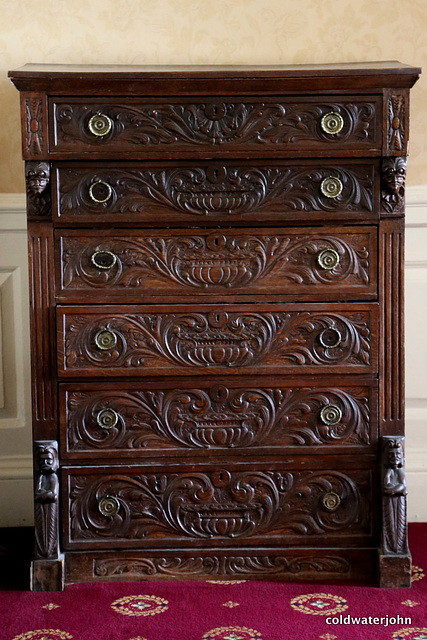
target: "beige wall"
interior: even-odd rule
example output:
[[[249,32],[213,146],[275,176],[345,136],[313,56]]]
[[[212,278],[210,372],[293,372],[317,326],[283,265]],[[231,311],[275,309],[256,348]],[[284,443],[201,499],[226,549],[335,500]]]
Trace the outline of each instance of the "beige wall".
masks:
[[[29,62],[54,63],[122,63],[261,64],[311,63],[395,59],[417,66],[425,66],[427,75],[427,0],[211,0],[104,0],[0,0],[0,14],[2,22],[0,29],[0,192],[19,192],[24,190],[23,169],[20,158],[18,107],[18,93],[6,77],[7,71]],[[427,138],[427,78],[422,77],[412,93],[411,157],[408,170],[408,184],[427,184],[427,153],[424,149]]]

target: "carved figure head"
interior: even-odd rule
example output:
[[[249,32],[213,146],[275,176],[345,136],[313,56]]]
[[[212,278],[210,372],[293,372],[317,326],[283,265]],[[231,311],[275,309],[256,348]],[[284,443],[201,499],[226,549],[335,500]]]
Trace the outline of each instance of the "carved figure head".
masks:
[[[397,195],[401,189],[405,187],[406,171],[406,159],[402,157],[398,157],[394,158],[388,158],[383,161],[383,178],[389,192]]]
[[[26,172],[27,190],[40,195],[44,190],[48,184],[50,175],[48,163],[42,162],[28,162],[26,165]]]
[[[36,461],[38,469],[43,472],[55,472],[58,468],[58,456],[56,448],[50,444],[45,445],[41,444],[37,446],[36,455]]]
[[[403,466],[403,448],[402,443],[398,440],[392,440],[387,443],[387,456],[386,454],[387,465],[391,468],[397,468]]]

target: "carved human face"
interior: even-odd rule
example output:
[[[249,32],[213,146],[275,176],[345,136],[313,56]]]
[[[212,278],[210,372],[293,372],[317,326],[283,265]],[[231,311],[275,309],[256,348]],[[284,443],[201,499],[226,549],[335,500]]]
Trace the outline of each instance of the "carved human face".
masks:
[[[390,192],[397,194],[405,185],[406,169],[406,161],[402,158],[398,158],[394,159],[390,159],[383,164],[383,174],[384,180]]]
[[[401,443],[397,442],[394,442],[389,444],[387,455],[388,462],[389,466],[393,467],[397,467],[402,465],[403,459],[403,451]]]
[[[37,460],[38,466],[41,471],[54,471],[57,467],[57,458],[55,450],[51,447],[39,447],[37,454]]]
[[[37,164],[29,164],[27,168],[26,175],[28,189],[39,194],[43,192],[47,185],[49,181],[49,168],[47,163],[39,163]]]

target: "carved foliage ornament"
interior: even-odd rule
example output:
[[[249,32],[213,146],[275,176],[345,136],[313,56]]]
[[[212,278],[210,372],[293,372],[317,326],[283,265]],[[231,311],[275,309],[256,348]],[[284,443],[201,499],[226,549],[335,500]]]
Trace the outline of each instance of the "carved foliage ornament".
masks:
[[[34,450],[35,466],[35,523],[36,557],[41,558],[55,558],[58,554],[58,508],[59,486],[57,472],[59,465],[57,441],[36,441]]]
[[[55,116],[59,144],[69,144],[78,141],[93,145],[98,145],[127,142],[133,145],[202,145],[209,144],[213,146],[246,144],[253,145],[307,143],[323,143],[337,144],[341,142],[363,144],[376,139],[376,104],[367,102],[338,104],[333,103],[316,105],[312,103],[299,104],[291,103],[256,103],[244,102],[213,102],[173,104],[129,104],[117,105],[107,104],[94,107],[78,104],[57,104]],[[337,133],[331,134],[322,122],[323,117],[333,112],[342,120],[342,127]],[[103,135],[94,135],[91,125],[95,113],[109,124]]]
[[[68,369],[114,369],[125,367],[127,371],[143,368],[147,365],[163,368],[172,366],[200,368],[236,368],[252,366],[273,366],[279,362],[282,367],[319,365],[334,366],[343,364],[369,366],[371,362],[370,312],[363,311],[347,314],[312,312],[228,312],[220,310],[206,313],[160,313],[84,316],[69,314],[66,319],[65,338],[65,364]]]
[[[64,237],[62,241],[63,287],[67,289],[94,288],[144,288],[149,286],[172,287],[178,285],[190,289],[242,288],[280,273],[280,289],[286,284],[299,284],[332,285],[343,282],[363,286],[369,284],[369,237],[365,234],[356,234],[346,237],[315,235],[272,236],[248,234],[240,236],[215,232],[208,235],[189,235],[185,237],[158,237],[111,239],[83,239]],[[319,258],[328,252],[337,258],[332,269],[326,268]],[[97,266],[96,260],[104,256],[110,260],[107,267]]]
[[[407,492],[404,449],[404,436],[383,436],[382,441],[382,477],[383,483],[382,490],[383,496],[382,500],[383,506],[383,538],[382,545],[384,554],[403,554],[408,553],[407,536],[406,500]]]
[[[27,198],[27,212],[29,217],[47,217],[51,215],[51,201],[50,178],[50,165],[46,162],[41,162],[27,161],[25,164],[26,190]]]
[[[140,577],[163,576],[167,579],[178,575],[227,577],[238,578],[252,575],[269,576],[275,576],[283,574],[294,574],[320,575],[339,574],[341,578],[343,574],[350,574],[351,568],[350,563],[346,560],[337,556],[316,554],[316,558],[305,555],[301,557],[269,556],[265,555],[223,556],[215,555],[191,557],[186,556],[142,558],[133,557],[126,554],[122,559],[95,559],[93,566],[93,576],[100,578],[115,578],[125,580]]]
[[[405,190],[406,172],[407,162],[405,157],[390,157],[383,160],[382,167],[382,203],[383,209],[389,213],[398,213],[403,210],[405,201]]]
[[[388,101],[388,146],[390,151],[401,152],[405,146],[405,98],[401,95],[392,95]]]
[[[127,392],[111,391],[94,393],[70,392],[68,402],[68,445],[71,451],[98,450],[121,450],[156,449],[160,447],[199,448],[227,448],[269,445],[303,446],[345,444],[370,444],[368,391],[362,388],[345,391],[334,389],[229,389],[223,385],[215,385],[208,389]],[[325,408],[332,408],[341,413],[340,419],[329,424],[322,419]]]
[[[77,216],[84,212],[104,214],[138,213],[144,214],[147,208],[147,200],[158,204],[159,214],[166,207],[191,215],[233,215],[246,213],[272,206],[281,211],[320,211],[331,212],[341,209],[348,211],[373,211],[374,174],[372,166],[351,167],[325,166],[321,168],[253,167],[237,167],[221,165],[212,165],[207,167],[175,168],[142,171],[118,169],[87,172],[66,169],[60,175],[60,209],[62,214]],[[321,182],[330,177],[338,179],[342,185],[342,189],[336,197],[329,197],[322,193]],[[94,202],[93,197],[93,184],[105,183],[109,188],[102,188],[110,197]]]
[[[26,152],[31,156],[40,156],[45,151],[44,147],[43,132],[44,123],[43,114],[43,106],[41,100],[37,97],[25,97],[25,104],[26,126]]]
[[[320,535],[352,529],[353,534],[365,534],[369,529],[369,510],[366,495],[369,491],[366,472],[359,472],[358,483],[341,472],[263,472],[259,471],[231,472],[224,468],[209,473],[201,472],[164,473],[111,476],[107,478],[80,475],[73,477],[70,484],[71,541],[112,540],[128,540],[162,536],[165,542],[181,537],[199,539],[226,538],[230,539],[270,534]],[[333,492],[340,497],[340,505],[335,511],[327,510],[322,501],[323,495]],[[117,508],[106,516],[103,507],[105,500],[116,500]]]

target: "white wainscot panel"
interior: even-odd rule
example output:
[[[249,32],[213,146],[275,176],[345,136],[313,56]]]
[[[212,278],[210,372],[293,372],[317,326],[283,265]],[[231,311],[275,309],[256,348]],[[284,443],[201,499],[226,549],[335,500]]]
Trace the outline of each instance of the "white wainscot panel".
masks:
[[[425,498],[427,487],[427,187],[414,187],[408,190],[407,198],[405,280],[405,306],[406,388],[406,462],[408,489],[408,515],[410,521],[427,521],[427,502]]]
[[[33,519],[32,494],[30,372],[29,343],[28,274],[25,204],[25,197],[9,194],[0,194],[0,526],[30,525]]]

